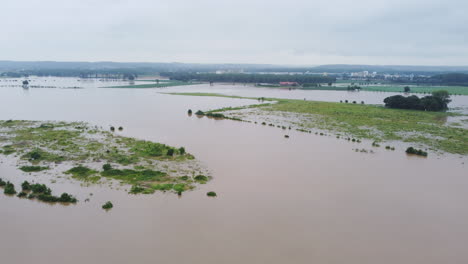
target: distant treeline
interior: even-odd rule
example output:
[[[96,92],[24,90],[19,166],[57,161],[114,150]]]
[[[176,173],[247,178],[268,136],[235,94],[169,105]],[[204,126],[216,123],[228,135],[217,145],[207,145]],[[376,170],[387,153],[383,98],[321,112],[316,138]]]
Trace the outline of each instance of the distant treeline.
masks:
[[[448,73],[444,74],[440,74],[429,77],[416,77],[412,78],[408,77],[401,77],[389,80],[390,82],[402,84],[414,84],[435,85],[458,86],[468,86],[468,74],[460,73]]]
[[[447,74],[443,74],[437,75],[431,77],[431,80],[435,83],[443,85],[451,85],[464,86],[468,86],[468,74],[458,73],[451,73]]]
[[[300,84],[311,83],[332,83],[336,81],[335,77],[324,76],[320,75],[288,75],[266,74],[245,74],[241,73],[237,74],[233,73],[218,74],[212,73],[204,73],[170,72],[164,72],[160,75],[163,76],[168,77],[172,80],[187,81],[191,81],[222,82],[252,83],[268,83],[291,82],[296,82]]]
[[[148,73],[155,73],[149,69],[101,69],[97,70],[77,69],[39,69],[37,70],[26,70],[11,72],[4,72],[0,74],[0,76],[17,78],[21,77],[36,76],[45,76],[68,77],[93,78],[134,78],[141,74]]]

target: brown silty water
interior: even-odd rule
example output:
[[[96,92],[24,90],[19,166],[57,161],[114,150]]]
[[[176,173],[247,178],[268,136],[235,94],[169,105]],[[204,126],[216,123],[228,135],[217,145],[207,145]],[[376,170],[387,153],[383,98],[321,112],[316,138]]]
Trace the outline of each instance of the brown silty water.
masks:
[[[186,110],[211,109],[249,104],[257,101],[222,98],[174,96],[157,93],[159,89],[95,89],[86,87],[78,90],[1,88],[0,119],[15,119],[85,121],[105,127],[112,125],[124,127],[123,135],[184,147],[211,170],[214,180],[180,196],[170,193],[156,193],[152,195],[130,195],[119,184],[83,186],[78,182],[62,178],[51,184],[51,175],[33,174],[29,175],[18,170],[13,159],[2,157],[0,165],[0,177],[18,184],[25,179],[47,183],[56,193],[66,191],[76,195],[80,201],[77,205],[52,205],[0,194],[0,254],[4,263],[194,263],[373,263],[425,263],[464,263],[468,261],[468,209],[465,202],[468,198],[468,176],[465,157],[450,155],[421,158],[405,155],[400,147],[395,152],[373,147],[375,154],[355,152],[355,148],[371,148],[368,142],[352,143],[334,138],[233,121],[191,117],[186,115]],[[100,207],[108,199],[114,203],[114,208],[107,212]],[[207,198],[206,191],[217,191],[218,198]],[[195,92],[212,88],[200,87],[184,88]],[[164,91],[181,91],[175,87]],[[290,139],[283,138],[286,132]],[[89,197],[91,202],[82,202]]]

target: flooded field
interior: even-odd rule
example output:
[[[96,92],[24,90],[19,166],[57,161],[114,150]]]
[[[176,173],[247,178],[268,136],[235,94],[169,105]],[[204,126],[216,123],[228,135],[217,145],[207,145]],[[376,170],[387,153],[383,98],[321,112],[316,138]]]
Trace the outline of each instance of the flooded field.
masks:
[[[122,126],[121,135],[159,142],[177,147],[183,146],[208,168],[213,180],[179,196],[169,193],[156,193],[152,195],[128,195],[128,187],[114,184],[84,185],[64,177],[53,180],[53,175],[29,174],[16,169],[13,157],[0,156],[0,177],[17,185],[26,179],[45,183],[58,192],[70,192],[81,201],[75,205],[51,205],[0,194],[0,254],[4,263],[267,263],[388,264],[401,263],[416,264],[463,263],[468,261],[466,246],[468,242],[468,177],[467,158],[454,155],[419,157],[405,155],[403,150],[387,151],[382,148],[375,149],[373,154],[353,151],[363,145],[330,137],[291,131],[287,140],[282,130],[229,120],[217,120],[187,115],[187,110],[210,109],[259,103],[255,100],[167,95],[159,92],[206,92],[255,97],[289,98],[330,101],[348,100],[364,101],[368,104],[378,104],[392,93],[362,92],[282,90],[228,85],[200,85],[154,89],[101,89],[103,82],[89,81],[84,85],[75,78],[55,78],[60,87],[81,87],[85,89],[24,88],[3,86],[5,79],[0,82],[0,119],[82,121],[105,128]],[[468,96],[454,96],[452,106],[463,112],[468,109]],[[115,207],[106,213],[100,206],[109,199]],[[35,84],[42,86],[54,81],[38,79]],[[209,191],[216,191],[218,197],[210,198],[205,195]]]

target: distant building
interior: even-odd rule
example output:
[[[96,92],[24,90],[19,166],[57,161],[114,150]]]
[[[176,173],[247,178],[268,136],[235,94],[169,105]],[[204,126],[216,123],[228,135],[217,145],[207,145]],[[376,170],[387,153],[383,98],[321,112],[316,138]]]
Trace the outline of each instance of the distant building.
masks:
[[[300,85],[296,82],[280,82],[278,83],[282,86],[297,86]]]

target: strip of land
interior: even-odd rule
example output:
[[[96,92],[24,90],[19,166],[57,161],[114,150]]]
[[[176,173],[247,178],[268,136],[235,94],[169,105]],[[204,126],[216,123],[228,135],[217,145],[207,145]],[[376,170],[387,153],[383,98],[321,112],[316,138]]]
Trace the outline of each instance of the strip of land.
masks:
[[[153,83],[142,84],[128,85],[120,86],[116,86],[100,87],[103,88],[134,88],[138,89],[153,88],[162,88],[176,86],[181,86],[199,84],[199,83],[192,82],[176,81],[171,81],[173,80],[168,81],[164,80],[165,81],[158,81],[160,82],[152,81],[148,81],[146,82],[151,82]]]
[[[468,121],[468,116],[449,112],[432,112],[411,110],[389,109],[382,106],[297,100],[291,99],[241,97],[208,93],[172,93],[172,94],[192,96],[211,96],[246,99],[256,99],[269,102],[269,104],[249,105],[242,107],[217,109],[204,112],[208,113],[218,112],[232,119],[261,123],[272,123],[276,126],[292,126],[296,129],[307,131],[312,129],[331,132],[339,136],[346,136],[372,140],[376,142],[397,141],[419,144],[433,150],[464,155],[468,155],[468,130],[464,124]],[[458,120],[452,123],[451,119]]]

